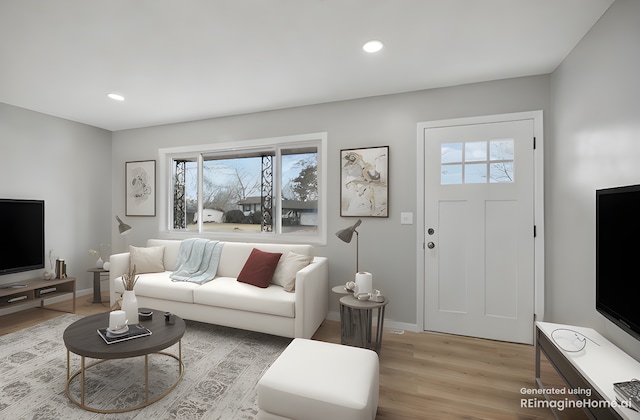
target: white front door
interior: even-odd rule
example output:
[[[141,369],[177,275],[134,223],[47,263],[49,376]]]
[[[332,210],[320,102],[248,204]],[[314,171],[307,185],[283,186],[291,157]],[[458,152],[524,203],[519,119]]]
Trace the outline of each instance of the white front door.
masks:
[[[426,330],[514,342],[533,343],[534,286],[534,119],[424,128],[424,237],[425,241],[424,272],[424,326]]]

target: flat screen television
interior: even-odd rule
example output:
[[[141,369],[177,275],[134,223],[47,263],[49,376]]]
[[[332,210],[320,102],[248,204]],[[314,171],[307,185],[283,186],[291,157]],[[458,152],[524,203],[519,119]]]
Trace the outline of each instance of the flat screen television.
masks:
[[[640,303],[637,292],[640,281],[640,184],[596,190],[596,310],[626,332],[640,340]]]
[[[43,200],[0,199],[0,221],[3,226],[0,230],[0,235],[5,246],[0,253],[0,275],[40,269],[45,267],[45,205]]]

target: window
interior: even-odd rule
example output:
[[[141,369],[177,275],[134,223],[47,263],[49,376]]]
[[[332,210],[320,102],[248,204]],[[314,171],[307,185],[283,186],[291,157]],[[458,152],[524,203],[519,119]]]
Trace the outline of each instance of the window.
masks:
[[[505,183],[514,182],[514,139],[500,139],[499,140],[447,143],[441,144],[441,185],[456,184]]]
[[[167,194],[167,225],[170,231],[176,234],[184,233],[225,238],[242,238],[249,240],[271,235],[269,240],[296,241],[326,243],[326,229],[323,191],[325,171],[323,167],[325,161],[326,133],[249,141],[240,143],[211,145],[203,147],[162,149],[160,153],[167,165],[168,190]]]

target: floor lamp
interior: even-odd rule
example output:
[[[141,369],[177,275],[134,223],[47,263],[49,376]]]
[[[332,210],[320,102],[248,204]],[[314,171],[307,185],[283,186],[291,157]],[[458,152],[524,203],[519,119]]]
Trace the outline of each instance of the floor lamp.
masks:
[[[359,235],[357,229],[363,221],[360,219],[353,225],[349,227],[336,232],[336,236],[344,242],[346,243],[350,243],[352,239],[354,232],[356,235],[356,273],[360,272],[359,271],[359,248],[358,244],[359,240]]]
[[[121,236],[125,236],[125,235],[129,234],[132,229],[133,228],[129,225],[125,223],[116,215],[115,217],[118,223],[118,229]],[[127,245],[127,241],[125,237],[125,250],[126,252],[128,247]]]

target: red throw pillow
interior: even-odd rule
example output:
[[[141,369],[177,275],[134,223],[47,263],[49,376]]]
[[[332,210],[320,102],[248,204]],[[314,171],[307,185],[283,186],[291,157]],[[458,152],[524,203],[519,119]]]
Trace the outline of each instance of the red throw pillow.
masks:
[[[270,284],[277,265],[282,254],[266,252],[254,248],[238,276],[237,281],[253,285],[262,288],[266,288]]]

